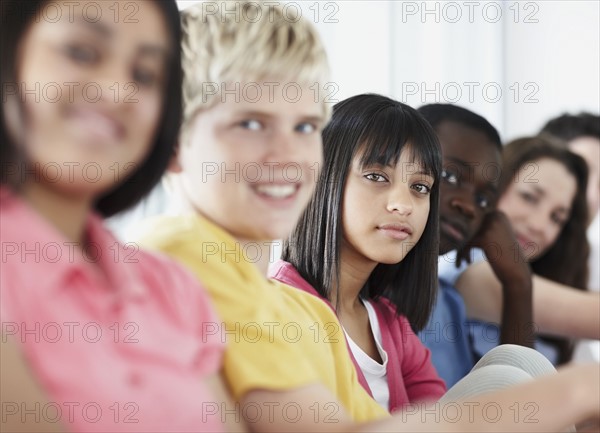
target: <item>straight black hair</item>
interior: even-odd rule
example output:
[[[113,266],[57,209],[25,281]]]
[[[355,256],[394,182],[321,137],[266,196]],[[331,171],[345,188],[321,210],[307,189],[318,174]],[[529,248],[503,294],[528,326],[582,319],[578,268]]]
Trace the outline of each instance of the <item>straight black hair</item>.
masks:
[[[341,243],[343,237],[342,216],[342,203],[346,182],[353,159],[359,154],[362,166],[373,164],[396,165],[403,151],[410,152],[413,160],[420,163],[434,179],[430,197],[430,211],[424,232],[420,240],[401,262],[393,265],[378,264],[362,289],[361,296],[368,299],[376,299],[383,295],[395,305],[397,315],[405,315],[415,330],[421,330],[426,324],[435,301],[438,283],[437,279],[439,186],[439,178],[441,170],[441,152],[436,134],[424,118],[413,108],[384,96],[373,94],[363,94],[346,99],[334,107],[331,121],[323,132],[324,164],[314,195],[290,237],[284,244],[282,258],[291,263],[306,280],[324,297],[332,300],[332,294],[339,294],[340,257]]]
[[[134,205],[156,185],[163,175],[174,152],[178,137],[182,112],[181,28],[178,8],[174,0],[153,0],[160,10],[166,22],[170,35],[170,56],[159,127],[155,136],[150,153],[138,166],[127,180],[99,198],[95,204],[95,210],[107,218]],[[1,76],[2,90],[1,88],[2,104],[0,112],[0,183],[19,188],[20,174],[9,176],[9,167],[17,167],[17,172],[26,162],[26,158],[13,141],[8,131],[5,106],[9,97],[7,93],[8,84],[19,82],[16,75],[18,49],[25,33],[48,0],[2,0],[0,10],[0,53],[2,65]]]

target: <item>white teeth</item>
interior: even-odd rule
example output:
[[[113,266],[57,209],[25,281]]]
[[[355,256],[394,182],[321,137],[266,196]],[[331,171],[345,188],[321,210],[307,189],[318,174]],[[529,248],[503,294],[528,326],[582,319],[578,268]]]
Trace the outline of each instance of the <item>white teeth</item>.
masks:
[[[295,185],[260,185],[255,188],[261,194],[275,198],[287,198],[295,193],[296,189]]]

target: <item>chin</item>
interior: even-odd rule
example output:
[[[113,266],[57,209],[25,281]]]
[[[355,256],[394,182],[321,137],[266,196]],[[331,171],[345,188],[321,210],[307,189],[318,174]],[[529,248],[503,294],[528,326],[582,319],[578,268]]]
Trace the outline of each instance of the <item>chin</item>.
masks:
[[[275,226],[265,227],[264,229],[255,231],[255,236],[253,236],[256,241],[265,242],[270,242],[278,240],[287,239],[291,232],[293,228],[288,226],[279,227]]]
[[[385,256],[375,257],[374,261],[380,264],[389,265],[395,265],[401,262],[407,256],[405,255],[390,254]]]

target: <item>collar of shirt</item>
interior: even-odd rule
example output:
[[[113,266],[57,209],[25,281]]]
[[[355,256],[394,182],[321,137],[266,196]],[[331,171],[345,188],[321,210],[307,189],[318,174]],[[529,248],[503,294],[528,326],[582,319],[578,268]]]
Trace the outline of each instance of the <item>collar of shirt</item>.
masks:
[[[86,223],[87,237],[89,241],[83,251],[84,260],[80,254],[76,254],[77,243],[71,242],[23,200],[5,187],[0,187],[0,211],[1,265],[22,268],[19,272],[22,283],[36,286],[40,293],[51,293],[56,290],[65,290],[71,286],[68,281],[78,275],[90,281],[89,287],[103,287],[113,292],[115,301],[123,298],[142,299],[145,294],[145,288],[140,285],[134,274],[137,261],[135,257],[136,245],[122,245],[104,226],[100,217],[91,212]]]

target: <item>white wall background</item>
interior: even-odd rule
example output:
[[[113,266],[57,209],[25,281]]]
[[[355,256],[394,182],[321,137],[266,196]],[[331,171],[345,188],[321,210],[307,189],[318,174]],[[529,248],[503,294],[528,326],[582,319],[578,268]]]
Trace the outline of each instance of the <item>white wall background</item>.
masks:
[[[415,107],[432,102],[448,102],[463,105],[487,117],[500,131],[503,138],[507,140],[537,131],[547,119],[565,111],[600,110],[600,4],[597,0],[576,1],[328,1],[281,1],[291,12],[300,9],[304,17],[315,23],[325,42],[333,72],[332,80],[340,87],[335,99],[342,99],[361,92],[379,92],[403,101]],[[182,9],[199,1],[195,0],[178,1]]]

